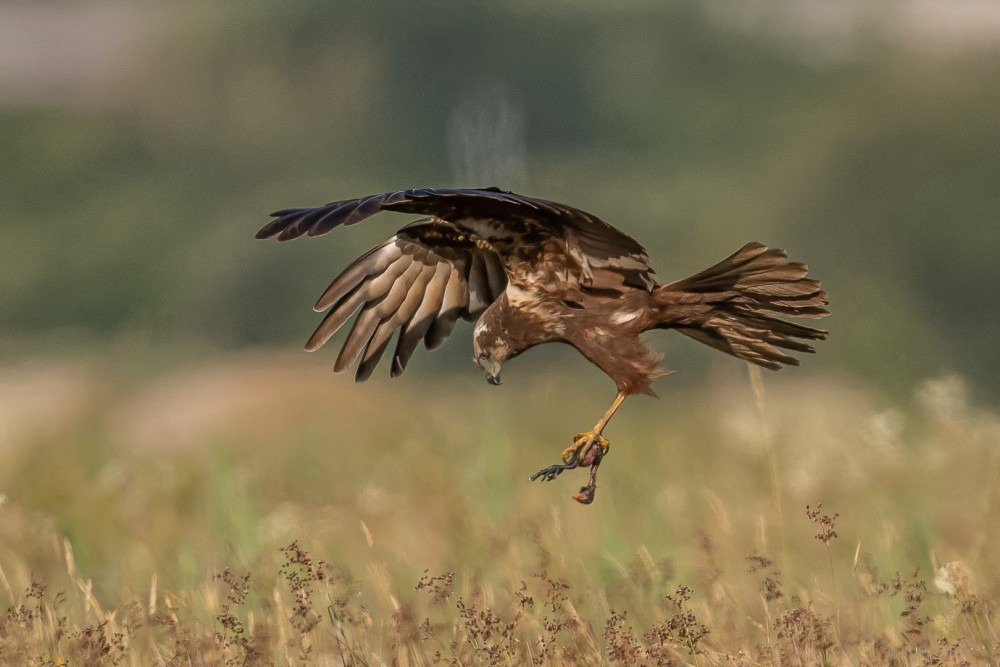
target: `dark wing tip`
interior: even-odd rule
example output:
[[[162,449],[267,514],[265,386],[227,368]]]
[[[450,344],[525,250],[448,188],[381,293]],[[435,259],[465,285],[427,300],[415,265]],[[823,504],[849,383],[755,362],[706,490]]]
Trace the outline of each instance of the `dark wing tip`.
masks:
[[[297,218],[301,214],[310,210],[306,208],[292,208],[275,211],[269,214],[273,219],[265,225],[255,234],[255,238],[261,240],[271,238],[285,231]],[[287,238],[279,238],[279,240],[287,240]]]
[[[277,235],[280,242],[305,235],[312,236],[322,235],[341,225],[354,224],[379,212],[385,195],[373,195],[366,198],[342,200],[315,207],[281,209],[270,214],[274,219],[257,232],[256,238],[265,239]]]
[[[256,232],[255,239],[262,240],[268,239],[280,233],[281,227],[275,223],[279,220],[273,220]]]

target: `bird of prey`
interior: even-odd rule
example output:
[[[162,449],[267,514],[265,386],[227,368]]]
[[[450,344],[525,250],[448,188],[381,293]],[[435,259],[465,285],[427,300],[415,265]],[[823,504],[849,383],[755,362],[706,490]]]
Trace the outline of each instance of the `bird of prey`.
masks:
[[[827,294],[817,280],[807,277],[807,265],[789,261],[785,252],[753,241],[708,269],[684,279],[662,284],[657,281],[645,250],[637,241],[590,213],[562,204],[489,187],[478,189],[413,189],[333,202],[319,207],[280,210],[255,236],[282,240],[326,234],[339,226],[356,224],[382,211],[424,215],[350,264],[321,295],[314,310],[327,313],[305,346],[310,351],[321,347],[360,309],[334,365],[340,372],[359,359],[356,380],[367,380],[398,330],[390,371],[393,378],[402,373],[421,339],[429,350],[438,346],[450,335],[458,318],[473,321],[474,359],[491,385],[499,385],[502,365],[538,343],[567,342],[613,379],[618,388],[613,403],[591,430],[576,435],[559,463],[539,471],[530,479],[552,480],[567,469],[590,465],[590,480],[574,498],[585,504],[594,500],[597,468],[609,446],[602,433],[617,409],[630,394],[652,394],[651,381],[668,373],[658,365],[662,357],[644,344],[639,335],[651,329],[672,329],[730,355],[772,370],[799,362],[786,351],[815,352],[804,340],[823,340],[828,332],[787,321],[782,316],[821,317],[827,315]]]

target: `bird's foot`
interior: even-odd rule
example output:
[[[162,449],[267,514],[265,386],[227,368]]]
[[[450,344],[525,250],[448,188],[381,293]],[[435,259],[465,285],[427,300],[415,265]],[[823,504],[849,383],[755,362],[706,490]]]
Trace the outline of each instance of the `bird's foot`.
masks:
[[[562,458],[565,463],[576,461],[578,465],[591,465],[593,461],[606,454],[610,446],[609,441],[601,435],[591,431],[574,434],[574,444],[562,451]]]
[[[558,477],[562,472],[576,468],[580,465],[574,461],[570,463],[557,464],[541,469],[530,477],[528,481],[534,481],[540,478],[544,481],[551,481]]]
[[[599,434],[590,431],[583,433],[579,433],[574,436],[574,444],[562,453],[563,463],[550,466],[539,471],[530,477],[530,482],[540,478],[544,481],[552,481],[565,471],[584,466],[590,466],[590,478],[587,485],[581,487],[579,492],[573,496],[576,501],[582,504],[589,504],[593,502],[596,490],[596,477],[598,468],[610,445],[608,440]]]

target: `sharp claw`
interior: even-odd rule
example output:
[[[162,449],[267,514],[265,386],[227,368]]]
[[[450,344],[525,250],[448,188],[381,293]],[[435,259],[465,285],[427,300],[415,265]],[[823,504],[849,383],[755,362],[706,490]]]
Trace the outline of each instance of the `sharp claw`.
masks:
[[[553,465],[538,471],[530,477],[529,481],[540,479],[544,481],[552,481],[565,471],[582,466],[590,466],[590,478],[588,484],[580,488],[580,491],[572,498],[582,504],[592,504],[596,491],[596,476],[599,465],[609,449],[609,443],[607,439],[592,432],[585,432],[574,435],[574,445],[564,451],[562,456],[563,463]]]
[[[540,478],[544,481],[551,481],[553,480],[566,470],[575,468],[578,464],[575,463],[571,464],[559,464],[553,465],[538,471],[529,478],[529,481],[534,481]]]
[[[590,449],[593,445],[599,444],[602,448],[607,449],[609,445],[607,440],[600,435],[596,434],[592,431],[576,433],[573,438],[573,444],[562,451],[562,458],[564,462],[569,463],[575,461],[579,464],[583,458],[583,452]]]

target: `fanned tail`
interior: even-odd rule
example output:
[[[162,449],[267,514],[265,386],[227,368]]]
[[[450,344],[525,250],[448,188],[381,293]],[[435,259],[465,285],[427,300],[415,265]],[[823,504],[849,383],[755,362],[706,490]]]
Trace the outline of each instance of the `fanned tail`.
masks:
[[[797,365],[800,361],[783,350],[812,353],[814,348],[801,340],[821,340],[827,337],[827,331],[784,321],[783,316],[818,318],[828,315],[828,296],[818,280],[807,277],[808,267],[802,263],[789,261],[784,250],[770,248],[752,241],[726,259],[699,273],[685,279],[657,287],[653,295],[662,310],[661,328],[670,328],[726,353],[773,370],[780,369],[782,364]]]

